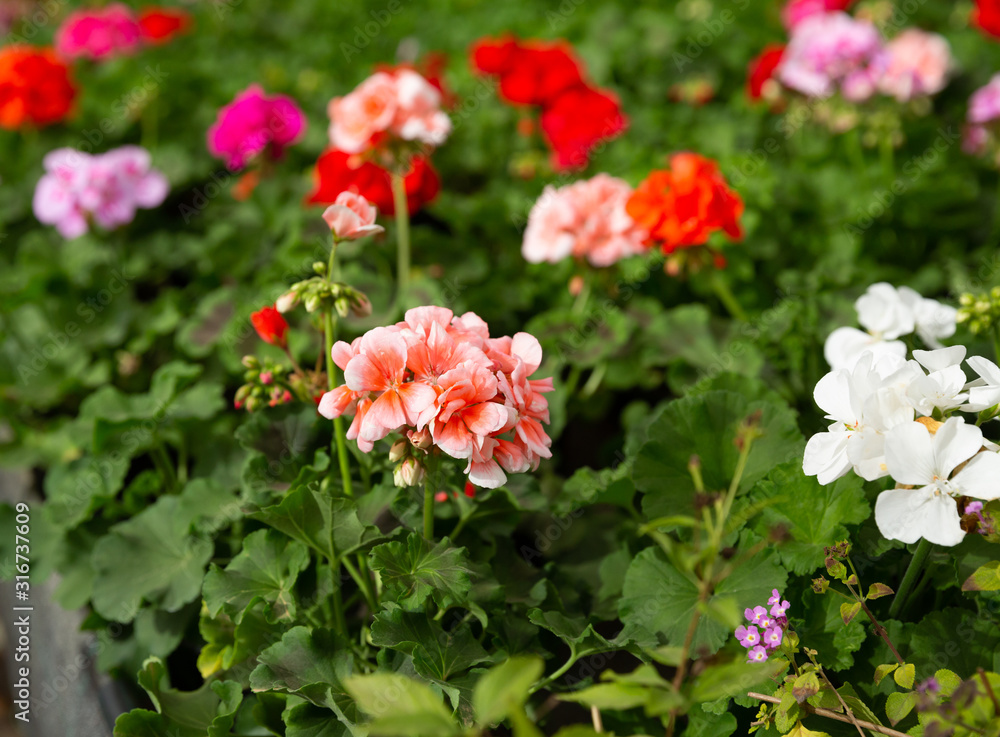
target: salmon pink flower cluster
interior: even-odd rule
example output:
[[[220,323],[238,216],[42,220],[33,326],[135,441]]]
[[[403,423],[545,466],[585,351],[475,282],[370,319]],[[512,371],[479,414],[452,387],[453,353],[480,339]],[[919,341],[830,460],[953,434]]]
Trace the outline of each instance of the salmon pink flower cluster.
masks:
[[[330,142],[335,148],[348,153],[363,153],[394,140],[415,143],[422,147],[438,147],[446,140],[451,131],[451,120],[441,108],[442,103],[441,92],[416,71],[405,67],[390,72],[380,71],[372,75],[346,96],[334,98],[327,107],[331,123],[329,130]]]
[[[271,159],[280,158],[286,148],[300,139],[306,129],[306,117],[292,99],[283,95],[267,95],[259,85],[252,85],[219,111],[216,122],[208,131],[207,139],[209,151],[214,155],[225,160],[227,168],[233,171],[242,169],[254,158],[265,153]]]
[[[743,238],[739,220],[744,206],[741,198],[728,185],[715,162],[698,154],[683,152],[670,156],[670,169],[652,172],[635,190],[626,202],[626,211],[637,224],[649,233],[649,240],[660,247],[664,254],[669,255],[682,248],[704,245],[714,232],[721,231],[734,240]]]
[[[542,351],[537,339],[526,333],[490,339],[488,325],[472,312],[457,316],[447,308],[428,306],[407,310],[404,321],[393,326],[374,328],[350,344],[340,341],[333,346],[332,359],[344,372],[345,385],[325,393],[318,411],[330,420],[345,414],[354,418],[346,437],[357,440],[360,450],[370,452],[375,442],[394,432],[403,432],[416,452],[439,452],[467,462],[465,470],[471,483],[483,488],[497,488],[506,482],[506,473],[520,473],[536,468],[542,458],[549,458],[551,441],[542,424],[550,421],[547,402],[542,393],[553,390],[552,379],[531,379],[541,362]],[[413,484],[419,476],[419,455],[401,463],[400,480]],[[393,447],[393,461],[403,458]]]
[[[879,93],[894,97],[901,102],[938,93],[945,87],[953,62],[950,46],[942,36],[914,28],[906,29],[886,43],[876,26],[867,20],[853,18],[845,12],[822,10],[806,13],[790,25],[791,37],[776,69],[777,78],[785,87],[812,98],[827,98],[838,92],[846,99],[855,102],[864,101]],[[811,3],[808,7],[816,7],[822,3]]]
[[[78,10],[67,16],[56,33],[55,44],[60,54],[69,59],[82,58],[100,61],[135,53],[146,44],[157,44],[164,43],[177,33],[183,31],[189,23],[188,15],[181,11],[150,8],[137,17],[129,7],[120,3],[113,3],[103,8]]]
[[[522,247],[522,252],[526,260],[533,263],[558,261],[570,256],[579,259],[587,259],[592,265],[600,267],[611,265],[625,257],[645,252],[648,233],[635,222],[626,211],[626,204],[633,190],[625,181],[606,174],[599,174],[588,180],[579,181],[559,188],[548,186],[530,212]]]
[[[46,172],[36,186],[33,201],[34,213],[40,222],[53,225],[68,240],[87,233],[91,221],[108,231],[131,222],[138,208],[147,209],[158,207],[167,196],[169,185],[165,176],[151,166],[150,154],[139,146],[124,146],[102,154],[94,155],[68,148],[58,149],[47,154],[43,161]]]
[[[790,603],[782,598],[778,589],[772,589],[772,595],[767,602],[768,607],[759,605],[751,609],[747,608],[744,613],[747,624],[738,626],[735,631],[735,635],[740,644],[748,650],[747,657],[750,663],[767,661],[770,653],[782,645],[788,625],[787,611],[790,607]]]
[[[333,204],[341,192],[349,191],[361,195],[382,213],[391,216],[395,214],[395,205],[392,194],[390,175],[387,170],[361,156],[334,149],[329,149],[319,157],[314,174],[314,188],[305,201],[309,204]],[[409,170],[404,176],[404,186],[407,197],[408,213],[412,215],[434,199],[440,190],[440,178],[426,157],[417,155],[411,157]]]
[[[59,122],[67,116],[71,109],[77,92],[70,78],[69,69],[52,49],[15,44],[0,49],[0,127],[12,130],[27,126],[41,127]]]
[[[602,142],[611,139],[626,129],[627,123],[616,96],[610,91],[597,88],[587,82],[580,63],[566,42],[521,41],[510,36],[497,39],[481,39],[471,49],[472,66],[479,72],[498,76],[501,97],[514,104],[541,107],[540,127],[553,152],[553,164],[557,170],[579,169],[585,166],[593,149]]]

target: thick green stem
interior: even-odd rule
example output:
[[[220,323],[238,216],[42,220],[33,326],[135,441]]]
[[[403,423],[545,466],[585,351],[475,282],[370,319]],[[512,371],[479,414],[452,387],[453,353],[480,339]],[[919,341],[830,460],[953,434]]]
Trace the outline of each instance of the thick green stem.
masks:
[[[404,300],[408,290],[411,260],[410,255],[410,237],[408,204],[403,175],[393,171],[390,175],[395,213],[397,236],[397,299],[400,308],[405,308]]]
[[[711,282],[713,290],[732,317],[744,322],[749,322],[748,316],[730,289],[724,278],[717,271],[712,273]]]
[[[894,598],[889,610],[889,617],[894,619],[898,617],[915,582],[921,572],[933,545],[925,539],[921,539]]]
[[[163,477],[166,487],[169,492],[177,491],[179,487],[179,483],[174,468],[173,464],[166,451],[162,441],[158,441],[151,449],[151,455],[158,470]]]

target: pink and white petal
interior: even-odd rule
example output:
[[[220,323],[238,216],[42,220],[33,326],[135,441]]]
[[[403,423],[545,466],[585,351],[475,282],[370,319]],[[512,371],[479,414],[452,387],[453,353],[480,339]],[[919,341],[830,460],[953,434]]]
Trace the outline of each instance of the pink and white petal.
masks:
[[[403,403],[399,395],[395,391],[389,390],[382,393],[372,404],[368,411],[362,431],[361,436],[368,440],[380,439],[390,432],[405,425],[407,420]],[[375,437],[377,431],[368,431],[369,424],[376,425],[386,431]]]
[[[443,451],[452,457],[462,459],[471,457],[475,449],[473,442],[474,436],[468,430],[459,416],[455,416],[447,422],[434,424],[432,434],[436,445]]]
[[[470,482],[479,487],[491,489],[499,488],[506,482],[507,478],[504,472],[498,463],[494,459],[489,459],[484,461],[470,461],[469,465],[466,470]]]
[[[358,228],[362,226],[361,220],[357,213],[345,206],[339,205],[331,205],[324,212],[322,216],[330,229],[339,239],[347,238]]]
[[[155,208],[162,204],[170,190],[168,179],[158,171],[151,171],[135,183],[131,190],[132,197],[138,206],[145,209]]]
[[[349,235],[345,236],[350,240],[355,240],[372,235],[384,232],[384,228],[379,225],[368,225],[366,226],[360,226],[351,231]]]
[[[477,435],[484,436],[500,431],[507,422],[509,415],[504,406],[493,402],[483,402],[466,408],[461,412],[463,420],[470,431]]]
[[[934,487],[925,487],[918,489],[893,489],[881,493],[876,501],[875,510],[876,523],[881,533],[887,538],[913,544],[922,538],[939,545],[954,546],[964,539],[965,533],[961,527],[956,504],[950,496],[934,492]]]
[[[342,370],[346,370],[349,363],[356,353],[352,345],[342,341],[337,341],[333,346],[331,350],[331,357],[335,364]]]
[[[524,361],[527,375],[531,375],[541,364],[543,355],[542,348],[539,341],[533,335],[523,332],[514,334],[511,346],[511,353]]]
[[[347,409],[355,398],[354,392],[344,385],[324,393],[318,406],[318,412],[324,417],[328,419],[333,419],[342,415]]]
[[[410,382],[397,385],[396,390],[402,404],[407,422],[412,425],[417,426],[418,419],[425,413],[427,409],[434,406],[437,399],[437,393],[431,385],[423,382]]]
[[[350,389],[357,392],[364,391],[385,391],[390,387],[390,383],[380,367],[367,355],[357,355],[351,359],[344,371],[345,383]]]

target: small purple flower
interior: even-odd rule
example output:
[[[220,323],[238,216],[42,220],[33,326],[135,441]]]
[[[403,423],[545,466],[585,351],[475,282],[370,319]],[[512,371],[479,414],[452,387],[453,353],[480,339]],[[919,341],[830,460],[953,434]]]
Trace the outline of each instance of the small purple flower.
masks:
[[[762,646],[758,645],[747,652],[748,663],[758,663],[768,661],[768,655],[766,649]]]
[[[983,507],[983,502],[979,501],[973,501],[966,505],[964,512],[965,515],[978,514],[982,511]]]
[[[995,74],[986,85],[978,89],[970,98],[967,119],[970,124],[981,125],[995,122],[1000,116],[1000,74]]]
[[[763,645],[769,650],[775,649],[781,645],[783,638],[783,629],[779,626],[774,626],[774,627],[767,629],[763,637]]]
[[[761,625],[762,621],[766,617],[768,613],[766,608],[762,606],[757,606],[752,609],[747,608],[745,611],[745,618],[754,625]]]
[[[917,685],[916,689],[917,693],[923,695],[927,694],[932,695],[936,695],[940,690],[940,685],[935,677],[931,677]]]
[[[750,648],[760,644],[760,640],[759,629],[755,626],[746,627],[741,625],[735,630],[735,634],[741,645],[746,648]]]
[[[776,619],[785,617],[787,611],[791,604],[786,600],[775,602],[770,611],[770,615]]]
[[[778,589],[772,589],[772,596],[768,599],[767,604],[770,605],[774,605],[780,603],[781,599],[781,595]]]

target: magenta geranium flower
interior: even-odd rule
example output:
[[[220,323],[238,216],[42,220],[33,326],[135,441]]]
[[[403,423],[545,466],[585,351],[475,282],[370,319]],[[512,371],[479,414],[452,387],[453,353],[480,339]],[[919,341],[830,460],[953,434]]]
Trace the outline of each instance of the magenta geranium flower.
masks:
[[[59,53],[68,58],[86,58],[98,61],[133,53],[141,47],[143,42],[142,29],[138,21],[128,7],[118,2],[101,9],[80,10],[70,14],[56,32],[55,45]]]
[[[208,131],[207,141],[209,150],[213,155],[224,159],[229,170],[243,169],[251,159],[265,152],[273,159],[280,158],[285,148],[297,141],[305,131],[306,121],[304,114],[290,97],[282,95],[267,95],[259,85],[252,85],[237,96],[231,103],[220,110],[215,123]]]

